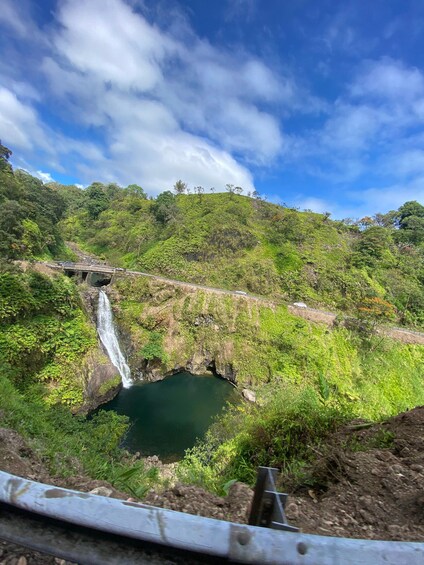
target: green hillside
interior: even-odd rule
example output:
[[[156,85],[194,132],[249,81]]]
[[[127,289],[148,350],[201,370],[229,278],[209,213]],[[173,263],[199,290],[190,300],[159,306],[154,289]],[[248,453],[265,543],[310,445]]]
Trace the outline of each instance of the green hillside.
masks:
[[[211,368],[240,387],[252,388],[259,402],[230,408],[211,430],[204,442],[195,447],[179,465],[180,478],[220,492],[234,478],[252,483],[257,465],[274,465],[299,478],[328,432],[351,417],[379,419],[422,403],[423,346],[398,343],[373,331],[375,322],[391,322],[420,328],[424,321],[424,205],[409,201],[395,211],[356,221],[331,221],[329,215],[291,209],[234,193],[192,194],[165,192],[150,200],[139,186],[94,183],[86,189],[52,183],[46,185],[26,172],[13,170],[8,161],[11,152],[0,145],[0,425],[15,428],[31,440],[59,474],[73,474],[77,460],[90,475],[119,483],[120,472],[132,480],[130,488],[141,493],[149,481],[140,468],[133,470],[118,447],[126,423],[116,416],[100,415],[93,420],[70,416],[85,402],[88,377],[102,361],[94,327],[86,310],[96,306],[80,299],[91,290],[38,264],[31,268],[32,260],[73,258],[64,241],[71,241],[116,265],[216,287],[243,290],[273,299],[265,302],[250,297],[219,294],[141,277],[116,276],[109,290],[114,314],[133,374],[155,379],[183,368],[199,374]],[[293,316],[282,302],[295,300],[352,314],[360,323],[320,325]],[[78,454],[78,435],[84,439],[84,453]]]
[[[70,240],[103,257],[112,265],[142,270],[183,280],[288,300],[301,300],[311,305],[356,313],[370,299],[376,298],[387,303],[386,310],[397,323],[419,327],[424,321],[424,206],[416,202],[405,203],[399,210],[364,218],[358,221],[332,221],[327,214],[299,211],[235,193],[204,194],[198,189],[198,194],[163,192],[155,199],[148,199],[142,188],[134,184],[122,188],[115,184],[94,183],[84,190],[55,183],[45,184],[23,171],[13,171],[8,161],[9,151],[1,145],[0,172],[0,256],[11,258],[69,258],[73,255],[64,247],[63,240]]]
[[[77,242],[87,249],[105,257],[112,264],[222,288],[246,290],[250,293],[290,300],[302,300],[313,306],[321,306],[355,313],[365,299],[376,298],[386,301],[398,323],[418,326],[424,322],[424,207],[414,202],[407,203],[395,212],[363,219],[359,222],[333,221],[325,214],[302,212],[233,193],[174,195],[168,191],[161,194],[154,200],[148,200],[142,191],[134,185],[126,189],[95,183],[84,192],[85,199],[61,223],[64,237]],[[58,187],[59,194],[63,193],[64,187]]]

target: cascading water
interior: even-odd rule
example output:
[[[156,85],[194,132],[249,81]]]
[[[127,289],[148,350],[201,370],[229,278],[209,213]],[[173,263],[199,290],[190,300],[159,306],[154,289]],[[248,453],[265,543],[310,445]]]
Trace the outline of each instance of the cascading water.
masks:
[[[97,330],[100,338],[104,346],[113,365],[117,368],[122,379],[123,388],[129,388],[132,384],[130,369],[121,351],[113,323],[112,311],[110,303],[106,293],[100,289],[99,293],[99,297],[97,319]]]

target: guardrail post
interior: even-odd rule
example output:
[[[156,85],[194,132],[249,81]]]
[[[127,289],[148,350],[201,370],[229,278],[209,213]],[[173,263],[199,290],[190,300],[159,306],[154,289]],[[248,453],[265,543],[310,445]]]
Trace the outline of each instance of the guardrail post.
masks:
[[[275,483],[278,471],[277,469],[268,467],[258,467],[257,478],[249,520],[250,525],[265,527],[282,530],[291,531],[298,531],[299,529],[288,524],[284,509],[288,496],[287,494],[277,492]]]

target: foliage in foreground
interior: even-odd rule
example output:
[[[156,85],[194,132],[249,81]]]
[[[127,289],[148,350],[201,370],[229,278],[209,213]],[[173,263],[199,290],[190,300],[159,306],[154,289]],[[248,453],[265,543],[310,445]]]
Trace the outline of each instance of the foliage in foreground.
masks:
[[[334,358],[336,364],[328,365],[326,371],[315,369],[315,378],[306,378],[296,383],[288,377],[275,380],[257,390],[259,401],[257,405],[246,404],[230,407],[209,430],[205,439],[187,452],[178,469],[180,478],[184,481],[201,485],[208,489],[222,494],[229,480],[241,480],[253,485],[258,465],[272,466],[281,469],[284,485],[308,484],[308,478],[305,468],[314,458],[330,432],[349,419],[357,417],[379,420],[420,404],[424,403],[424,389],[422,385],[422,372],[424,364],[423,347],[395,344],[372,336],[372,349],[367,342],[360,347],[349,377],[345,371],[352,353],[344,344],[344,356]],[[299,343],[301,349],[306,345]]]
[[[274,389],[272,396],[261,406],[245,404],[229,408],[221,418],[210,428],[205,439],[187,452],[178,469],[179,476],[183,481],[199,485],[222,494],[228,481],[235,480],[243,481],[253,486],[256,478],[257,467],[261,465],[275,467],[282,471],[283,476],[301,476],[303,467],[310,461],[314,454],[314,448],[324,441],[327,434],[334,430],[351,416],[348,410],[322,404],[313,388],[306,387],[300,390],[290,386]]]
[[[46,383],[45,400],[51,404],[60,403],[75,407],[82,405],[85,382],[82,367],[86,355],[96,350],[97,344],[95,330],[89,323],[80,303],[80,299],[75,285],[68,279],[61,275],[50,277],[29,268],[24,274],[18,267],[4,262],[0,267],[0,367],[3,375],[7,375],[20,390],[24,390],[34,383]]]
[[[40,387],[32,386],[23,393],[18,391],[6,376],[0,374],[0,426],[15,429],[28,441],[31,447],[43,461],[52,476],[71,477],[86,475],[94,479],[109,481],[117,488],[131,493],[136,496],[142,496],[157,478],[156,470],[145,470],[141,462],[135,462],[118,446],[128,427],[128,419],[111,411],[100,411],[90,418],[71,414],[68,408],[60,405],[48,406],[44,401]]]

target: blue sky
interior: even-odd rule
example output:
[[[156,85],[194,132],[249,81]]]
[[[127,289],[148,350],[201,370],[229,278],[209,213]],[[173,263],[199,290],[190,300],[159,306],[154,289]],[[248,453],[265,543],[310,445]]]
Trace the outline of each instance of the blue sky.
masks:
[[[124,186],[135,181],[153,195],[171,188],[179,177],[192,186],[224,190],[226,182],[242,186],[246,192],[255,188],[269,200],[318,211],[330,211],[336,218],[361,216],[389,210],[412,198],[424,202],[424,5],[421,0],[359,0],[339,2],[332,0],[158,0],[0,0],[0,140],[13,150],[13,163],[49,180],[86,185],[95,180],[117,182]]]

